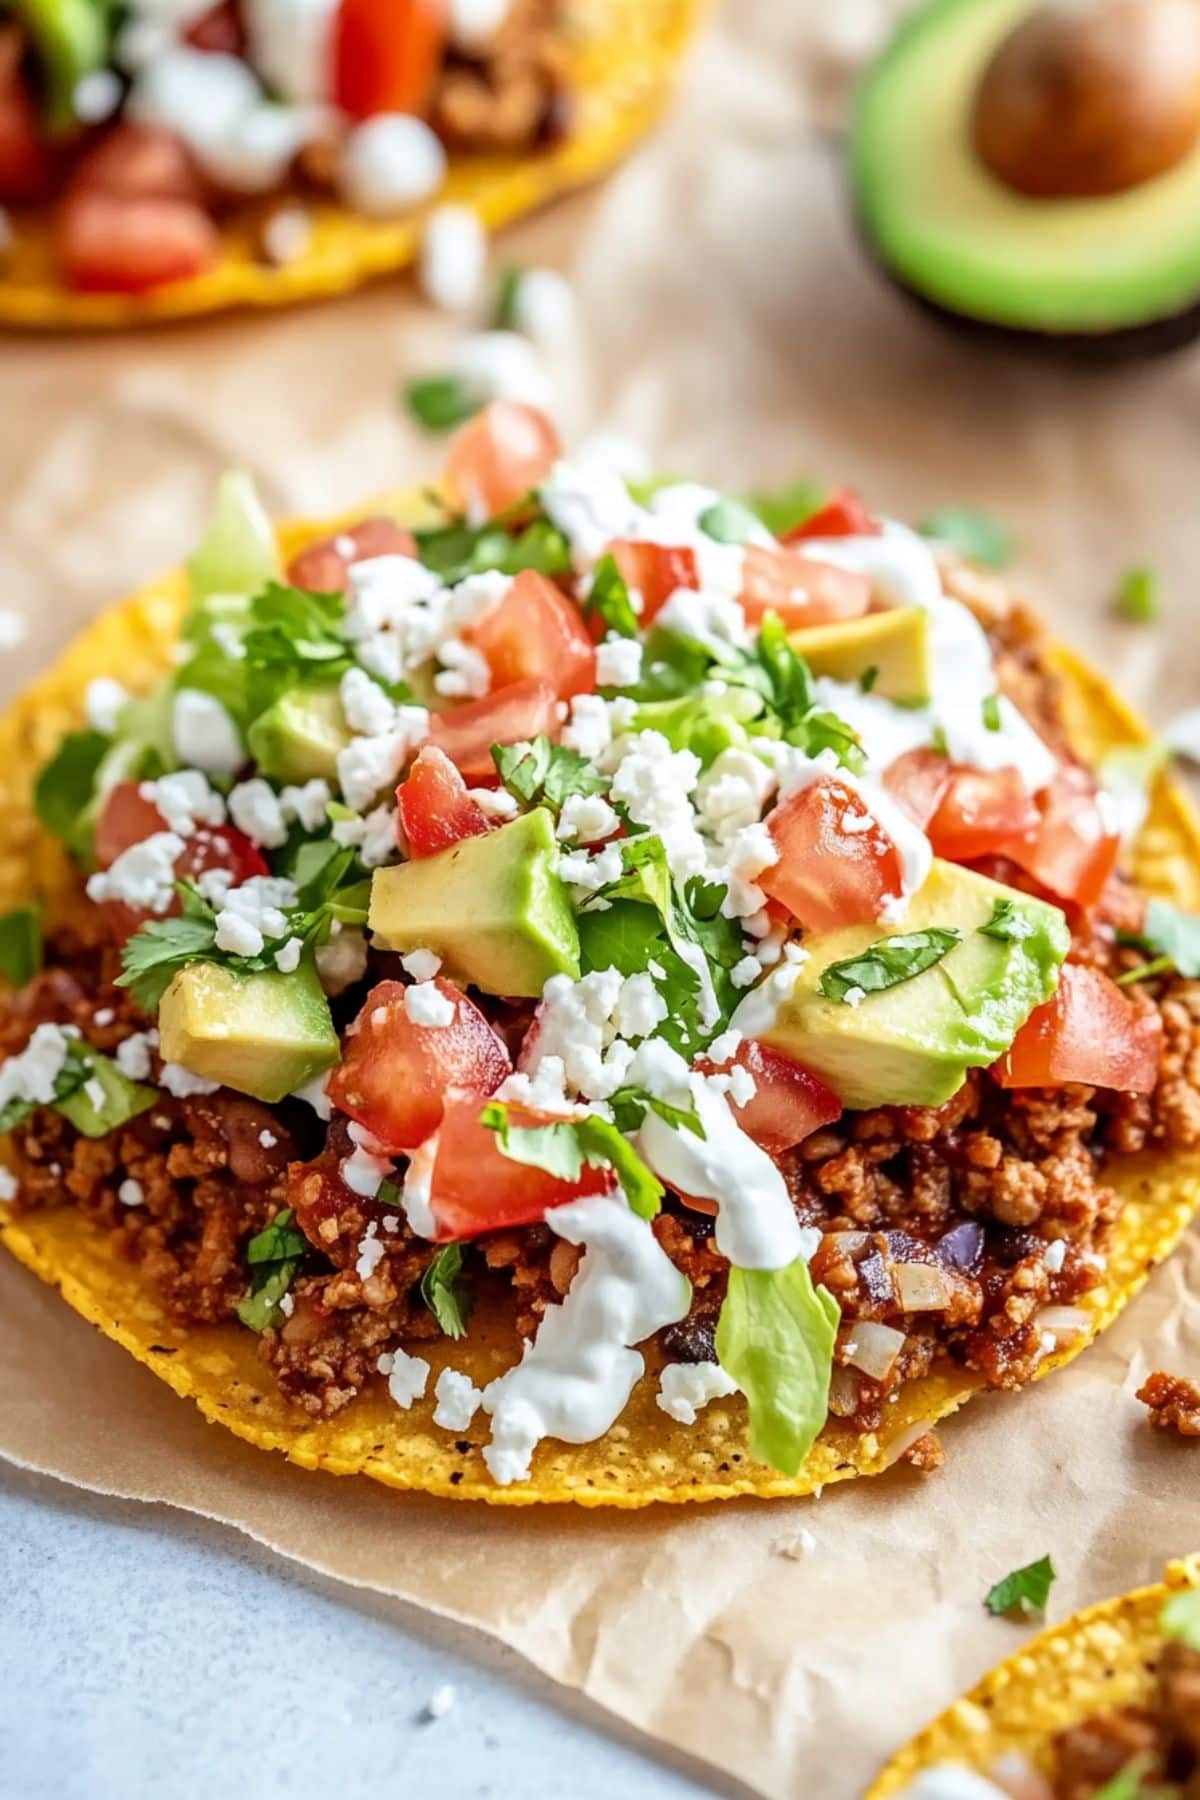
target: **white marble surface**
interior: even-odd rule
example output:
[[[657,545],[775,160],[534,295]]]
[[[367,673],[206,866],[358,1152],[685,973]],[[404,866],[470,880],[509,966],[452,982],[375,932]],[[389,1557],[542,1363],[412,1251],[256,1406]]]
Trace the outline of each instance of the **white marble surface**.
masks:
[[[284,1795],[293,1800],[485,1799],[508,1800],[702,1800],[714,1791],[655,1762],[554,1702],[555,1689],[529,1675],[515,1657],[491,1653],[465,1631],[403,1615],[381,1597],[361,1595],[287,1565],[233,1532],[162,1509],[104,1501],[0,1465],[0,1795],[6,1800],[191,1800]],[[439,1719],[428,1718],[427,1703],[446,1682],[454,1685],[454,1704]]]

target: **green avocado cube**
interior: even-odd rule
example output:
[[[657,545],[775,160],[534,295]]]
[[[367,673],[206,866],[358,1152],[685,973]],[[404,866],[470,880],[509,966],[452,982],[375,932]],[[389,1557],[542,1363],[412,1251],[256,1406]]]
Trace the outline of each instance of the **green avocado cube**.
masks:
[[[1067,920],[1059,909],[958,866],[936,859],[924,886],[911,899],[905,920],[884,930],[878,924],[849,926],[804,940],[809,954],[764,1040],[804,1064],[830,1086],[850,1109],[869,1109],[884,1105],[939,1106],[959,1089],[969,1068],[989,1066],[1005,1053],[1030,1013],[1052,995],[1071,940]],[[863,995],[858,1005],[827,998],[820,990],[821,975],[830,964],[860,955],[885,937],[934,927],[957,927],[962,938],[939,963],[892,987]],[[998,900],[1010,901],[1017,923],[1014,935],[999,939],[980,930],[993,918]]]
[[[291,974],[272,970],[243,974],[216,963],[195,962],[179,970],[161,999],[158,1018],[161,1056],[207,1079],[274,1104],[337,1062],[340,1052],[339,1042],[315,968],[305,961]]]
[[[789,633],[790,642],[808,664],[814,675],[826,676],[842,682],[859,682],[870,673],[872,691],[899,702],[925,703],[932,690],[931,637],[928,612],[922,607],[896,607],[857,618],[799,629]]]
[[[314,778],[336,781],[338,755],[351,741],[336,685],[302,685],[281,696],[252,723],[247,734],[247,746],[262,775],[283,782],[301,783]]]
[[[103,1137],[154,1105],[159,1097],[154,1088],[131,1081],[111,1059],[93,1052],[90,1059],[92,1065],[87,1081],[71,1094],[55,1103],[55,1107],[85,1136],[91,1138]]]
[[[577,980],[580,972],[578,931],[567,890],[556,870],[560,850],[549,811],[539,807],[506,825],[428,857],[375,871],[372,883],[368,924],[378,947],[403,952],[429,948],[441,958],[446,976],[493,994],[510,997],[539,997],[548,978],[562,972]]]

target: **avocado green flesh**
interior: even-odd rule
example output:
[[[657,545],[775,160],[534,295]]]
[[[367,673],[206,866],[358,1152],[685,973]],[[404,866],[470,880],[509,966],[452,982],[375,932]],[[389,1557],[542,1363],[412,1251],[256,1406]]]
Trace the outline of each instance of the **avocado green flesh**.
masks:
[[[403,952],[429,948],[441,958],[445,975],[489,993],[509,997],[539,997],[548,978],[559,973],[578,979],[580,971],[578,933],[567,890],[556,872],[558,850],[552,821],[545,808],[538,808],[511,823],[428,857],[377,870],[373,876],[368,924],[378,947]]]
[[[133,1082],[107,1057],[95,1056],[90,1078],[82,1087],[56,1104],[56,1108],[86,1137],[100,1139],[157,1103],[158,1095],[154,1088]],[[103,1095],[98,1101],[94,1095],[97,1085]]]
[[[852,136],[852,181],[862,226],[885,264],[901,281],[937,305],[985,322],[1050,333],[1101,333],[1172,316],[1190,307],[1200,295],[1200,144],[1165,174],[1119,194],[1083,199],[1036,199],[1011,191],[988,171],[974,151],[969,117],[978,81],[996,45],[1030,9],[1030,0],[930,0],[904,23],[860,89]]]
[[[935,861],[924,887],[912,898],[905,920],[894,927],[854,926],[808,939],[809,961],[800,967],[794,988],[764,1039],[820,1076],[851,1109],[868,1109],[885,1104],[940,1105],[959,1089],[969,1068],[988,1066],[1004,1054],[1029,1014],[1052,995],[1071,939],[1066,919],[1058,909],[951,864]],[[857,1006],[825,998],[818,987],[822,972],[832,963],[858,956],[883,937],[936,927],[957,927],[962,940],[939,962],[921,974],[888,989],[866,994]],[[1028,931],[1025,937],[1001,940],[981,932],[1000,898],[1010,899]]]
[[[274,1104],[337,1062],[339,1042],[316,971],[309,962],[286,974],[272,970],[244,975],[212,963],[198,962],[187,965],[175,976],[160,1002],[158,1024],[162,1057],[208,1079]]]
[[[256,719],[247,733],[247,745],[260,773],[277,781],[299,783],[315,778],[336,781],[338,753],[351,742],[336,686],[318,687],[300,687],[284,695]]]

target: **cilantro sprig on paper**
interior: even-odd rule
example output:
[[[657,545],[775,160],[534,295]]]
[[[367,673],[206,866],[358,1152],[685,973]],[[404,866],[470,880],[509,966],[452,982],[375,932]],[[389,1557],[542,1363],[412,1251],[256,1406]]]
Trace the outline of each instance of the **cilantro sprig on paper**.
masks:
[[[993,1616],[1027,1617],[1044,1612],[1056,1573],[1051,1557],[1046,1554],[1037,1560],[1012,1571],[994,1584],[985,1597],[984,1605]]]

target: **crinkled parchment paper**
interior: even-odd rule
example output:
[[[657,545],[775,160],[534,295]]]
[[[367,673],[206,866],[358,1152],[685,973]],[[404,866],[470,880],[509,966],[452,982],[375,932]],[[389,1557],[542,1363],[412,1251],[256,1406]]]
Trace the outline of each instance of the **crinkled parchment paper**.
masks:
[[[1200,1449],[1152,1434],[1131,1394],[1150,1366],[1200,1372],[1200,1236],[1194,1233],[1117,1326],[1073,1367],[1023,1396],[980,1399],[946,1428],[947,1467],[929,1480],[904,1470],[806,1502],[628,1514],[493,1511],[431,1502],[291,1469],[211,1428],[8,1260],[0,1261],[0,1456],[99,1491],[173,1503],[228,1522],[316,1568],[478,1626],[656,1739],[700,1757],[756,1793],[849,1800],[899,1741],[1020,1639],[1021,1628],[987,1618],[980,1598],[997,1575],[1050,1549],[1061,1569],[1053,1614],[1156,1576],[1166,1555],[1194,1547]],[[736,486],[804,472],[856,481],[881,508],[915,517],[947,501],[987,506],[1019,532],[1023,579],[1063,632],[1110,670],[1157,723],[1200,696],[1194,605],[1200,352],[1141,369],[1087,376],[963,345],[912,314],[863,264],[844,211],[833,122],[845,60],[870,38],[879,9],[856,0],[732,0],[699,53],[672,123],[607,189],[528,225],[505,241],[514,259],[558,262],[577,277],[590,362],[563,384],[573,424],[609,424],[645,438],[659,464]],[[376,488],[419,479],[439,454],[395,410],[397,374],[438,363],[456,330],[392,284],[330,307],[104,342],[0,343],[0,603],[29,619],[29,638],[4,658],[0,686],[10,692],[94,610],[187,551],[216,471],[233,461],[252,467],[277,510],[329,512]],[[1167,617],[1152,630],[1114,624],[1106,609],[1119,571],[1150,559],[1161,573]]]

